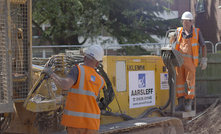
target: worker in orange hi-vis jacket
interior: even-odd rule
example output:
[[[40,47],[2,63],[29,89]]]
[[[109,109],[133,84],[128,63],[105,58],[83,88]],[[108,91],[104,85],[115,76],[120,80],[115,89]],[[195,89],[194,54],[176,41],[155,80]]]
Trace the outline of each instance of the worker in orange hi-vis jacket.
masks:
[[[193,17],[192,13],[187,11],[188,12],[184,12],[181,18],[182,20],[183,27],[178,27],[175,33],[176,41],[175,39],[176,46],[175,44],[175,49],[179,51],[182,54],[184,61],[183,65],[181,67],[177,67],[176,70],[177,75],[176,78],[176,89],[178,100],[178,104],[175,109],[175,111],[191,111],[192,101],[195,95],[195,80],[196,68],[198,65],[199,48],[202,47],[202,56],[199,67],[200,66],[202,70],[206,69],[207,65],[207,57],[206,59],[207,53],[207,49],[202,35],[199,28],[195,28],[191,25],[193,25]],[[187,83],[187,88],[188,92],[185,92],[185,89],[184,84]]]
[[[92,45],[86,50],[84,58],[84,64],[82,65],[73,66],[70,71],[66,78],[62,78],[55,74],[50,67],[44,67],[46,68],[42,71],[51,77],[55,83],[55,84],[64,90],[68,90],[68,93],[65,108],[64,115],[63,113],[61,124],[66,126],[68,134],[97,134],[100,126],[100,110],[97,104],[96,99],[99,95],[99,91],[104,87],[105,82],[102,76],[97,73],[94,68],[99,64],[99,62],[103,60],[104,51],[100,45]]]

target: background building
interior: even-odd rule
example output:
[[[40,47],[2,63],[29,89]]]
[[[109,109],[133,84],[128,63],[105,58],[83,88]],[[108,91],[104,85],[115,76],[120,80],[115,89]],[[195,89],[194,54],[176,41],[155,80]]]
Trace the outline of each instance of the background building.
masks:
[[[214,45],[219,42],[221,41],[221,4],[221,0],[191,0],[190,6],[191,4],[191,11],[193,14],[195,18],[195,24],[194,22],[195,27],[200,28],[201,31],[203,35],[205,41],[211,41]],[[221,46],[220,44],[217,48],[217,50],[221,50]],[[208,47],[210,47],[209,45]]]

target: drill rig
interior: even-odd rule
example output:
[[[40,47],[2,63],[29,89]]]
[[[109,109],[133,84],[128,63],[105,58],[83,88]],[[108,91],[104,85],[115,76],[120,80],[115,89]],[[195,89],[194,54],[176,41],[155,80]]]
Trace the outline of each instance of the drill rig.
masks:
[[[169,109],[164,105],[169,96],[168,90],[162,90],[160,86],[163,82],[159,80],[161,76],[166,76],[166,71],[161,57],[157,56],[104,56],[103,63],[98,65],[96,71],[105,78],[106,86],[100,93],[100,97],[97,101],[101,111],[101,126],[99,132],[103,134],[115,133],[163,133],[167,134],[184,133],[183,126],[181,120],[166,113]],[[40,94],[44,96],[44,98],[49,95],[41,92],[42,90],[52,92],[51,88],[43,89],[44,81],[49,78],[42,73],[29,94],[28,98],[24,104],[28,110],[39,114],[46,111],[55,110],[55,106],[51,109],[47,108],[50,104],[44,99],[38,102],[30,98],[35,98]],[[83,57],[77,57],[76,55],[72,57],[62,55],[58,55],[53,57],[47,62],[54,63],[53,69],[56,74],[59,74],[59,70],[67,70],[61,73],[67,75],[68,71],[74,65],[83,63]],[[146,84],[137,89],[130,89],[130,87],[139,84],[140,81],[136,83],[137,78],[135,78],[141,74],[141,75]],[[170,50],[165,49],[163,52],[168,59],[176,61],[174,53],[170,54]],[[47,107],[42,106],[45,100]],[[64,98],[65,101],[65,94],[62,94]],[[37,90],[36,86],[40,86]],[[41,108],[41,110],[35,110]],[[169,87],[164,87],[165,89]]]
[[[32,0],[0,0],[0,43],[1,51],[0,55],[1,60],[0,73],[0,100],[1,132],[14,133],[42,133],[57,132],[63,130],[65,127],[60,125],[61,116],[64,108],[67,92],[64,92],[60,89],[51,81],[49,77],[41,73],[44,66],[32,65],[32,25],[31,20]],[[172,117],[164,117],[164,111],[159,110],[158,106],[163,106],[167,100],[169,92],[168,89],[162,89],[160,81],[160,76],[167,73],[161,57],[157,56],[104,56],[104,62],[97,67],[96,71],[103,76],[106,82],[106,86],[101,93],[98,103],[101,110],[101,124],[100,133],[131,133],[139,131],[147,133],[159,132],[160,133],[183,133],[183,128],[182,123],[178,118]],[[49,61],[55,73],[64,78],[71,67],[76,64],[81,64],[83,60],[82,56],[75,56],[60,55],[52,57]],[[135,85],[140,86],[132,88]],[[135,82],[139,79],[137,83]]]
[[[0,0],[0,43],[1,51],[0,56],[1,60],[0,73],[0,95],[1,93],[0,102],[0,112],[1,120],[0,124],[1,128],[0,132],[17,133],[36,133],[40,131],[33,125],[37,116],[23,107],[23,104],[26,99],[34,81],[32,81],[32,76],[34,76],[32,73],[32,19],[31,15],[32,11],[32,0]]]

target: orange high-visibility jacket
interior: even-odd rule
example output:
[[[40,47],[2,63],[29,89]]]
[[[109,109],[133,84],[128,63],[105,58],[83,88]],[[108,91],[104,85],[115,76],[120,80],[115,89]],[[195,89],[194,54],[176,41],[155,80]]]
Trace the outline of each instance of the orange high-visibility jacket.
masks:
[[[191,58],[193,58],[194,64],[197,68],[198,64],[198,60],[199,50],[199,42],[198,44],[199,36],[199,28],[193,28],[193,33],[192,33],[193,35],[191,39],[192,50],[192,54],[193,54]],[[180,43],[182,36],[183,27],[178,27],[177,30],[179,34],[178,40],[177,40],[176,44],[175,49],[179,51],[180,47]]]
[[[96,99],[98,95],[100,90],[104,87],[104,79],[96,72],[94,68],[89,67],[84,65],[82,66],[77,66],[79,71],[78,79],[77,80],[76,84],[71,87],[68,92],[65,109],[64,114],[63,113],[61,124],[65,126],[77,128],[83,128],[88,129],[99,130],[100,122],[100,110],[97,104]]]

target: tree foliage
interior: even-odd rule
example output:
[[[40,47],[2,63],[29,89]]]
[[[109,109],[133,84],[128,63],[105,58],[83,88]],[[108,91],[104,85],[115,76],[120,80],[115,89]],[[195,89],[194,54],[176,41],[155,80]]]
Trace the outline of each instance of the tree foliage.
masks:
[[[173,2],[170,0],[52,0],[54,1],[46,0],[33,0],[33,23],[43,34],[42,41],[48,40],[52,45],[79,45],[84,44],[86,40],[90,38],[92,40],[99,36],[102,30],[106,30],[110,36],[115,37],[120,44],[135,43],[156,42],[150,35],[154,35],[163,36],[166,30],[170,27],[175,27],[180,24],[175,20],[165,20],[157,16],[165,11],[169,12],[169,9],[163,6],[160,6],[156,3],[169,2]],[[43,31],[40,26],[42,24],[49,24],[52,26],[47,30]],[[79,37],[84,37],[84,40],[79,40]]]

